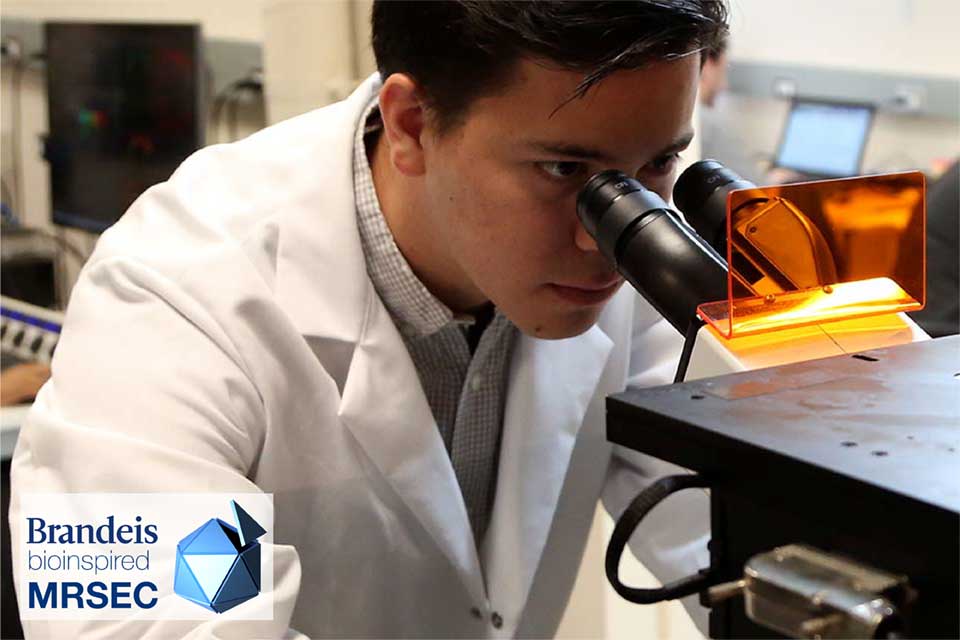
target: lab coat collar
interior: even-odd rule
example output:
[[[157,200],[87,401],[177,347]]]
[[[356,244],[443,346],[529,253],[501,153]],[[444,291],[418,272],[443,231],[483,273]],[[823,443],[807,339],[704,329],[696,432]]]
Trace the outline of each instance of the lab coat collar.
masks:
[[[359,337],[364,303],[374,293],[366,269],[356,218],[356,205],[353,188],[352,148],[355,131],[363,111],[381,86],[378,74],[374,74],[360,85],[345,101],[299,116],[296,123],[284,123],[278,126],[300,126],[303,130],[298,134],[313,151],[309,159],[315,163],[312,172],[316,177],[312,188],[298,195],[281,217],[277,251],[277,301],[294,323],[302,335],[320,337],[355,344]]]

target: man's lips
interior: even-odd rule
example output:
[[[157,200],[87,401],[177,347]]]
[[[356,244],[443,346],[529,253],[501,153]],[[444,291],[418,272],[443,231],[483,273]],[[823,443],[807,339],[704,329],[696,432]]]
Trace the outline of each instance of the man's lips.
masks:
[[[618,275],[611,278],[606,278],[599,281],[593,281],[586,283],[553,283],[559,286],[572,289],[577,289],[585,291],[597,291],[606,290],[619,285],[624,279]]]
[[[567,301],[582,305],[592,305],[604,302],[614,294],[623,282],[622,278],[618,277],[604,282],[581,283],[576,285],[551,283],[547,286],[559,296]]]

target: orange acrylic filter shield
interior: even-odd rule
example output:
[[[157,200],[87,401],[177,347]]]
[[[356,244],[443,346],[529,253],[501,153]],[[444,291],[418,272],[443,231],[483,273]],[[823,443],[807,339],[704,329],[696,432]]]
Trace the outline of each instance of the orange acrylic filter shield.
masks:
[[[925,181],[921,172],[901,173],[820,181],[733,191],[728,195],[726,224],[728,273],[728,299],[699,305],[697,314],[727,338],[805,325],[921,309],[925,303]]]

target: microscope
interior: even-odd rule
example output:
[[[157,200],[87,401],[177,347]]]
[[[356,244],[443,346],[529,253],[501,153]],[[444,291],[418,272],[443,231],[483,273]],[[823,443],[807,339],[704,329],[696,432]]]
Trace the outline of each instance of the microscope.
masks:
[[[686,338],[674,384],[654,389],[630,389],[607,399],[608,440],[690,471],[661,477],[635,498],[618,521],[606,553],[607,578],[620,596],[641,605],[696,595],[710,611],[709,635],[719,638],[960,638],[960,485],[956,474],[959,439],[957,336],[932,340],[905,314],[925,306],[925,198],[923,174],[908,172],[758,188],[712,159],[691,165],[679,178],[672,194],[677,211],[637,181],[615,170],[593,175],[578,196],[576,213],[601,250],[631,285]],[[621,583],[618,563],[631,535],[643,535],[642,519],[670,495],[686,489],[710,490],[710,512],[702,514],[702,542],[709,550],[709,567],[657,589],[638,589]]]

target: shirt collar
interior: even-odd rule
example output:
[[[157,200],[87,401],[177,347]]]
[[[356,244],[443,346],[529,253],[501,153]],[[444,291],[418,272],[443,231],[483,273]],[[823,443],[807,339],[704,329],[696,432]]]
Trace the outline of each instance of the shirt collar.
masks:
[[[368,273],[378,294],[403,335],[410,337],[430,335],[451,324],[473,324],[473,316],[455,315],[449,308],[433,295],[417,277],[397,246],[380,207],[366,150],[365,139],[368,135],[378,135],[382,128],[379,116],[378,101],[375,95],[364,111],[355,135],[353,155],[354,173],[354,187],[360,235]]]

